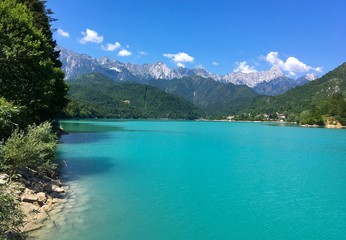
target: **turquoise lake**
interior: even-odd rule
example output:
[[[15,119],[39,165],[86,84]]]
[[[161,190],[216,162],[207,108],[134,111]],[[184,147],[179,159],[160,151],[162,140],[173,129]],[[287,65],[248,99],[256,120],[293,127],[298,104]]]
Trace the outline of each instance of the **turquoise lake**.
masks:
[[[71,133],[62,137],[58,152],[59,157],[68,164],[63,171],[64,182],[70,186],[69,198],[64,209],[54,221],[55,227],[50,229],[44,239],[81,239],[85,240],[108,239],[131,240],[245,240],[272,239],[291,240],[313,239],[346,240],[346,130],[285,126],[263,123],[184,121],[93,121],[63,121],[62,126]]]

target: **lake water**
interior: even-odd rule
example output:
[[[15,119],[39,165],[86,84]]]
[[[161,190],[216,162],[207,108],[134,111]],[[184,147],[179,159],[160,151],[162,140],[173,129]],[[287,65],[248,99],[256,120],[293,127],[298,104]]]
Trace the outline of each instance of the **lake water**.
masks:
[[[285,127],[261,123],[176,121],[99,121],[65,121],[62,126],[71,133],[62,137],[62,143],[59,147],[59,157],[68,163],[64,171],[65,182],[71,186],[69,199],[64,210],[55,220],[55,228],[49,228],[49,233],[43,239],[81,239],[86,240],[107,239],[130,240],[238,240],[279,239],[283,240],[320,239],[337,240],[346,239],[346,130],[315,128]]]

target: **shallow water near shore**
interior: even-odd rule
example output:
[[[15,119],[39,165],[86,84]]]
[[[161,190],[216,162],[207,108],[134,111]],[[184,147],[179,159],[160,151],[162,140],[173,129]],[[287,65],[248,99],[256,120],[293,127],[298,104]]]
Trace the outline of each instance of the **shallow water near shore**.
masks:
[[[68,121],[62,122],[63,127],[72,133],[63,136],[58,152],[60,158],[66,161],[67,165],[63,174],[66,184],[70,185],[70,195],[62,212],[57,215],[53,226],[49,226],[39,232],[41,239],[53,240],[68,239],[170,240],[181,239],[216,240],[237,239],[346,239],[346,130],[325,129],[319,128],[315,129],[295,127],[276,127],[261,123],[244,123],[177,121],[94,121]]]

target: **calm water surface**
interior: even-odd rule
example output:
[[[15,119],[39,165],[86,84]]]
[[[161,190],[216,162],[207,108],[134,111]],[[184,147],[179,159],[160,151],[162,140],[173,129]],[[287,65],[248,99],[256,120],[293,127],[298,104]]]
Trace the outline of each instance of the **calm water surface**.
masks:
[[[44,239],[70,239],[169,240],[220,240],[237,239],[241,240],[264,239],[346,239],[346,130],[271,126],[261,123],[200,122],[179,121],[65,121],[62,126],[72,134],[63,136],[58,155],[68,163],[64,171],[65,180],[71,187],[71,196],[64,211],[55,221],[56,227],[50,229]]]

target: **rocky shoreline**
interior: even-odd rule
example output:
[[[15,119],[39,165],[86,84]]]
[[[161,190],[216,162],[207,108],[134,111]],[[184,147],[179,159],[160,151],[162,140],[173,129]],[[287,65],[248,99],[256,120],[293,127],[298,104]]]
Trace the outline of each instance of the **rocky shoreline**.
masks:
[[[59,179],[51,179],[46,177],[42,178],[30,170],[26,170],[11,178],[8,174],[2,173],[0,175],[0,185],[4,188],[6,192],[12,195],[19,204],[21,210],[24,215],[24,223],[20,230],[25,233],[31,234],[29,233],[43,227],[46,221],[50,219],[50,214],[62,208],[62,204],[65,200],[66,192],[68,186],[63,185]]]

